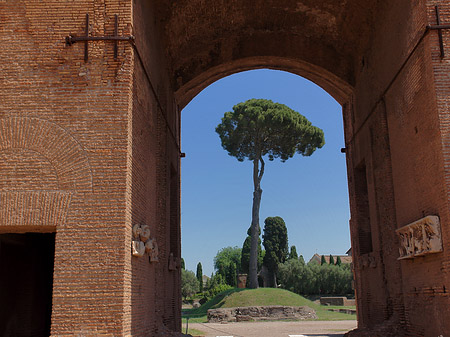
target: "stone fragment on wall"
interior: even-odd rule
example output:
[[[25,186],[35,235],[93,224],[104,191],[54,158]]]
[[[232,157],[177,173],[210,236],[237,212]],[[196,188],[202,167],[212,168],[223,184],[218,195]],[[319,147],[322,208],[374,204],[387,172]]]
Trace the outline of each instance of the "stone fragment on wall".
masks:
[[[139,224],[135,224],[133,227],[132,232],[134,240],[135,239],[139,239],[139,237],[141,233],[141,226]]]
[[[140,237],[141,241],[145,243],[150,237],[150,227],[147,225],[141,225]]]
[[[151,231],[149,226],[145,225],[135,224],[132,229],[132,235],[133,239],[132,244],[132,255],[137,257],[141,257],[145,254],[148,254],[150,262],[158,262],[159,260],[158,256],[159,254],[158,246],[155,238],[150,238]]]
[[[423,218],[396,230],[399,240],[400,245],[399,250],[399,259],[405,259],[412,258],[442,251],[442,243],[439,216],[428,216]]]
[[[378,258],[373,252],[371,253],[364,254],[359,257],[360,261],[360,266],[363,268],[376,268],[378,264],[377,262]]]
[[[155,238],[154,240],[153,238],[153,248],[150,254],[150,262],[159,262],[159,250],[158,245]]]
[[[140,257],[141,257],[144,255],[145,251],[145,246],[143,242],[139,241],[132,241],[132,252],[133,256]]]
[[[176,270],[177,266],[176,259],[173,254],[174,253],[170,253],[169,260],[169,264],[168,269],[171,271]]]

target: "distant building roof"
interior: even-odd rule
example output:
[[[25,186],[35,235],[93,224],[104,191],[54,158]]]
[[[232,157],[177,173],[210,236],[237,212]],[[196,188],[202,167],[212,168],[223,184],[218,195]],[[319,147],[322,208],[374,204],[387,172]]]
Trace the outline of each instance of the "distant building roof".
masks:
[[[206,285],[206,282],[211,278],[205,275],[202,275],[202,280],[204,285]]]
[[[332,255],[335,263],[337,262],[337,257],[339,256],[342,264],[348,264],[352,263],[352,256],[344,255]],[[321,256],[323,256],[316,253],[312,257],[309,261],[310,262],[314,262],[321,263]],[[327,255],[323,254],[325,258],[326,263],[329,264],[330,258],[330,254]]]

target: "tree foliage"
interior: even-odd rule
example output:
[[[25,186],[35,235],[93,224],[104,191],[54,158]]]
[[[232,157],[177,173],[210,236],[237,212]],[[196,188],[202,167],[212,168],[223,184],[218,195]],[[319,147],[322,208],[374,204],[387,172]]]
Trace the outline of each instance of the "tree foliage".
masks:
[[[251,245],[251,228],[249,228],[247,232],[247,236],[243,244],[241,255],[241,268],[240,272],[243,273],[248,274],[249,272],[250,253]],[[263,252],[261,246],[261,241],[260,237],[258,237],[257,262],[257,268],[258,272],[261,269],[263,261]],[[259,235],[260,233],[260,227],[259,229]]]
[[[323,131],[313,125],[307,118],[283,104],[277,103],[264,99],[251,99],[233,106],[233,112],[226,112],[222,119],[222,123],[217,126],[216,131],[219,135],[224,149],[232,156],[241,161],[245,159],[252,161],[268,155],[269,161],[279,157],[283,162],[292,157],[297,153],[309,157],[317,148],[321,148],[325,144]]]
[[[186,298],[193,295],[197,292],[199,288],[199,284],[195,274],[191,271],[187,270],[181,270],[181,278],[182,284],[181,289],[181,293],[184,298]]]
[[[232,287],[236,287],[237,285],[237,271],[236,264],[233,262],[229,264],[226,269],[226,276],[225,281],[226,279],[226,284],[230,285]]]
[[[199,283],[199,292],[202,292],[203,290],[203,277],[202,266],[200,262],[197,265],[196,277]]]
[[[219,135],[222,146],[230,155],[236,157],[239,162],[247,159],[253,162],[253,177],[254,189],[252,210],[251,243],[249,269],[249,284],[252,289],[258,287],[257,271],[259,212],[262,192],[261,182],[264,172],[265,163],[263,158],[267,156],[270,161],[279,158],[283,162],[292,157],[297,153],[309,157],[317,148],[321,148],[324,144],[324,136],[322,130],[312,125],[304,116],[284,105],[263,99],[252,99],[234,106],[233,111],[225,113],[221,123],[216,127],[216,131]]]
[[[277,216],[278,217],[269,217],[265,219],[265,222],[263,238],[263,244],[266,252],[264,258],[263,264],[267,267],[272,276],[272,280],[270,282],[272,286],[276,286],[276,275],[279,263],[284,263],[288,255],[288,238],[286,225],[283,219]]]
[[[216,255],[214,259],[214,267],[218,274],[222,276],[226,283],[233,287],[236,283],[236,276],[232,277],[231,274],[232,274],[231,270],[234,270],[234,275],[241,270],[241,248],[237,247],[225,247],[219,251]],[[234,279],[234,281],[231,280]]]
[[[310,263],[306,265],[299,260],[289,259],[284,263],[279,265],[279,269],[278,274],[280,283],[282,288],[289,290],[302,295],[342,295],[353,294],[352,285],[352,274],[350,265],[344,263],[342,266],[325,264],[321,265],[317,263]]]
[[[304,266],[305,262],[303,255],[300,255],[299,260]]]
[[[334,259],[334,258],[330,253],[329,259],[329,263],[330,265],[334,265],[335,264]]]
[[[291,245],[290,252],[288,258],[289,259],[297,259],[299,258],[297,252],[296,247],[294,244],[292,247]]]
[[[215,273],[217,274],[212,274],[210,279],[207,281],[206,286],[206,294],[208,298],[212,298],[218,294],[224,291],[232,288],[230,285],[226,284],[225,280],[221,274]]]
[[[183,258],[181,258],[181,269],[184,270],[185,270],[185,262]]]
[[[326,260],[323,254],[321,257],[321,263],[319,264],[323,265],[326,264]]]
[[[341,266],[342,264],[342,262],[340,256],[337,256],[337,258],[336,265]]]

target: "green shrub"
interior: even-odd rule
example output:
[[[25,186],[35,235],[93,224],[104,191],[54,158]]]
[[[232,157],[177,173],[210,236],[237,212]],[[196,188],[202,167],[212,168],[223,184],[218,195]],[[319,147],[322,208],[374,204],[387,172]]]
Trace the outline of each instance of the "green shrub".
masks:
[[[279,265],[279,279],[282,288],[289,290],[298,294],[307,295],[316,295],[320,294],[337,295],[345,295],[353,293],[352,286],[352,273],[350,265],[332,265],[326,264],[320,265],[316,263],[305,264],[298,260],[291,259]]]
[[[209,298],[213,298],[214,297],[220,293],[227,290],[233,289],[233,287],[232,287],[227,284],[219,284],[207,291],[207,295]]]
[[[198,281],[193,271],[183,270],[181,272],[181,279],[182,283],[181,290],[182,295],[185,299],[190,296],[194,295],[197,291],[199,287]]]

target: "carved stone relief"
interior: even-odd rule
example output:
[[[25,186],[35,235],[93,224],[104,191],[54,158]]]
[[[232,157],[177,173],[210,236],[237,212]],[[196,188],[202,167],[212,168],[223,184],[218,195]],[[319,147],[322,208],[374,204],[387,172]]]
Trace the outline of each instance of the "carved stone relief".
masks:
[[[150,255],[150,262],[158,262],[159,260],[159,250],[158,245],[155,239],[153,239],[153,248]]]
[[[442,245],[439,216],[428,216],[426,217],[407,225],[396,230],[400,242],[399,253],[400,255],[398,259],[405,259],[412,258],[442,251]]]
[[[133,238],[132,245],[132,255],[137,257],[141,257],[148,253],[150,263],[151,262],[159,262],[158,254],[159,256],[158,246],[155,238],[151,238],[151,233],[149,225],[143,225],[135,224],[132,229]]]
[[[133,240],[132,243],[132,252],[133,256],[140,257],[141,257],[144,255],[145,251],[145,246],[143,242],[141,241]]]
[[[368,253],[360,256],[360,264],[362,268],[376,268],[377,266],[377,260],[376,256],[372,253]]]

